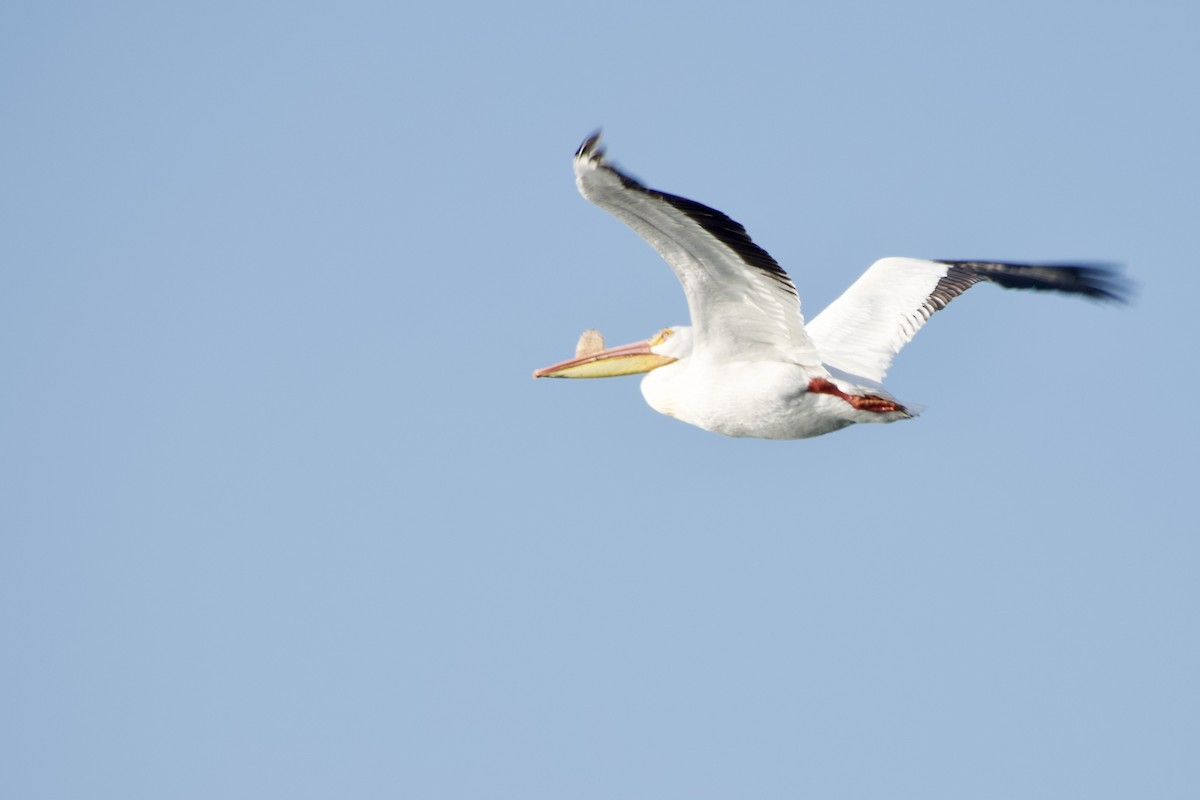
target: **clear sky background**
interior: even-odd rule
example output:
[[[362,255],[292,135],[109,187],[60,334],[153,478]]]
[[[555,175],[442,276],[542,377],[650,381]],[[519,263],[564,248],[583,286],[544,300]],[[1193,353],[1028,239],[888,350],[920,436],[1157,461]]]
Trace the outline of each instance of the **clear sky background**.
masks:
[[[7,3],[0,17],[0,795],[13,798],[1192,798],[1200,785],[1200,549],[1196,521],[1196,302],[1200,289],[1200,15],[1185,2],[615,3]],[[880,256],[1122,262],[1140,290],[1129,308],[979,286],[935,318],[896,362],[888,386],[901,401],[927,406],[920,419],[790,443],[724,439],[653,413],[633,380],[533,382],[530,371],[567,356],[585,326],[622,343],[687,320],[682,294],[666,266],[634,234],[576,195],[569,160],[580,140],[602,125],[612,160],[648,184],[718,207],[740,221],[792,274],[810,318]]]

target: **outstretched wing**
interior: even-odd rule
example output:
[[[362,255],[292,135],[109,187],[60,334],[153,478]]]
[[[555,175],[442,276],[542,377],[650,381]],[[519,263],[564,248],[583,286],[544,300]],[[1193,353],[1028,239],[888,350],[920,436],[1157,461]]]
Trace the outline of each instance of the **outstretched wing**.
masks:
[[[808,331],[826,365],[874,383],[881,383],[895,355],[935,313],[976,283],[988,281],[1005,288],[1043,290],[1082,295],[1096,299],[1121,301],[1127,296],[1127,287],[1119,274],[1107,267],[1095,265],[1037,265],[976,261],[936,261],[906,258],[885,258],[876,262],[836,300],[809,323]]]
[[[817,366],[821,361],[805,330],[796,290],[790,278],[770,255],[751,240],[742,226],[721,212],[691,200],[647,188],[607,163],[598,133],[588,138],[576,152],[574,164],[577,186],[584,197],[619,219],[646,240],[672,268],[685,291],[697,348],[721,359],[782,361]]]

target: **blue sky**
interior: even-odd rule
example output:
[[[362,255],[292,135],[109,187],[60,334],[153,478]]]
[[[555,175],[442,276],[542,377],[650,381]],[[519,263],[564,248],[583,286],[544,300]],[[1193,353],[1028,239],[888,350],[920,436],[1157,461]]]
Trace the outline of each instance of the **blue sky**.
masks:
[[[1052,2],[994,4],[425,4],[22,4],[0,11],[0,219],[0,641],[0,794],[7,797],[839,798],[1192,797],[1200,721],[1194,398],[1200,114],[1195,11],[1179,5]],[[738,219],[791,272],[810,317],[881,256],[1121,262],[1140,289],[1127,309],[981,286],[938,315],[895,362],[888,386],[901,401],[927,406],[920,419],[792,443],[728,440],[656,415],[631,380],[533,382],[530,371],[566,356],[586,326],[626,342],[687,319],[671,272],[635,235],[576,195],[569,158],[584,136],[603,125],[612,160],[650,185],[710,204]]]

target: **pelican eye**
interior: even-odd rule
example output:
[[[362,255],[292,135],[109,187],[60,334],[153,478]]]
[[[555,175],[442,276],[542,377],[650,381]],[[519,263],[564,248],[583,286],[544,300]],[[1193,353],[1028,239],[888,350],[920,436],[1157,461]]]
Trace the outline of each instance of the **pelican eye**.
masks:
[[[649,345],[652,347],[660,345],[668,339],[674,334],[674,331],[669,328],[665,328],[661,330],[653,337],[649,341]]]

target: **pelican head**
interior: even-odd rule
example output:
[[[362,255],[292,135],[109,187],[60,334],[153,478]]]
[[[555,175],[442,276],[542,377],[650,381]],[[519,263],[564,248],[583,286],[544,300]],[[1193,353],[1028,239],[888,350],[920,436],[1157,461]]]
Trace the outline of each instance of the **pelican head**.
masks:
[[[546,377],[563,378],[601,378],[646,373],[684,358],[691,353],[691,329],[686,326],[676,326],[663,329],[648,339],[612,348],[604,348],[602,337],[594,330],[585,331],[579,342],[574,358],[537,370],[532,374],[536,378]]]

